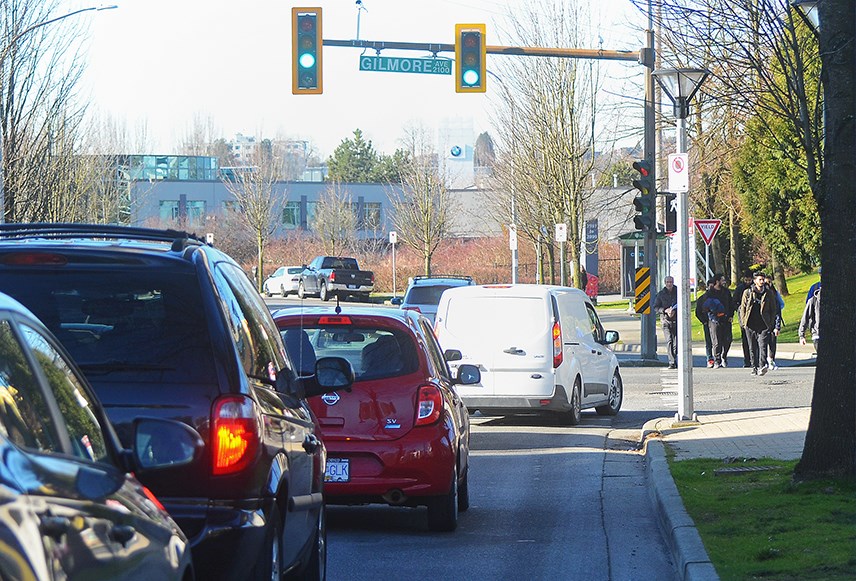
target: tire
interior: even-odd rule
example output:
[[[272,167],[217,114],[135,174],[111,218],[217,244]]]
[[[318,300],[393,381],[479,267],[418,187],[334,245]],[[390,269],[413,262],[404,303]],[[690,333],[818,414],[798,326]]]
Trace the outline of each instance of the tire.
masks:
[[[283,524],[278,506],[274,504],[270,517],[261,557],[251,573],[251,579],[254,581],[279,581],[282,576],[282,531]]]
[[[570,409],[561,414],[561,419],[563,424],[569,426],[574,426],[579,424],[581,420],[581,398],[580,394],[581,390],[580,381],[578,377],[574,383],[570,396]]]
[[[469,506],[468,471],[467,469],[459,486],[458,493],[458,512],[461,513],[468,511]]]
[[[319,289],[319,297],[321,301],[328,301],[330,298],[327,287],[325,282],[321,282]]]
[[[458,514],[458,482],[456,470],[454,468],[452,480],[451,489],[448,494],[429,499],[428,506],[428,527],[430,531],[437,532],[451,532],[455,530],[457,526]]]
[[[293,578],[297,581],[326,581],[327,547],[326,520],[326,509],[323,504],[320,510],[314,539],[309,558],[299,573]]]
[[[623,382],[617,370],[613,376],[609,389],[608,398],[608,403],[604,405],[596,407],[596,411],[599,415],[614,416],[618,413],[623,402]]]
[[[303,281],[300,281],[298,285],[297,295],[300,299],[304,299],[306,295]]]

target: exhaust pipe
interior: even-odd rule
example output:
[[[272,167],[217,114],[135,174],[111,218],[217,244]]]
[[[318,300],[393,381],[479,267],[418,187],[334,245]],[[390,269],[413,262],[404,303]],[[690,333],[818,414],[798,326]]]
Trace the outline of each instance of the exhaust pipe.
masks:
[[[407,501],[406,495],[399,489],[393,489],[386,492],[382,497],[384,501],[391,505],[400,505]]]

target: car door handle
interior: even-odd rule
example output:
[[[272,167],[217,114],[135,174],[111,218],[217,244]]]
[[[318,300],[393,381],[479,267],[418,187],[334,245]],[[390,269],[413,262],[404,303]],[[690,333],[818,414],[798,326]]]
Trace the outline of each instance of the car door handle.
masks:
[[[70,526],[70,519],[64,517],[60,517],[48,515],[40,518],[39,528],[41,533],[58,541],[66,533]]]
[[[504,353],[506,353],[514,355],[524,355],[527,353],[523,350],[517,348],[513,346],[503,350]]]
[[[320,440],[313,434],[307,434],[303,442],[303,448],[307,454],[314,454],[317,450],[320,444]]]
[[[111,540],[120,544],[124,547],[137,534],[135,530],[132,526],[124,525],[114,525],[109,533],[109,537]]]

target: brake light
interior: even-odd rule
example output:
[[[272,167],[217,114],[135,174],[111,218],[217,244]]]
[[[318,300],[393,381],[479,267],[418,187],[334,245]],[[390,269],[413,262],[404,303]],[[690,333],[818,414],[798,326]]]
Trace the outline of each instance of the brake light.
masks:
[[[352,324],[351,320],[349,316],[321,316],[319,319],[319,325],[350,325]]]
[[[329,281],[331,282],[335,282],[336,278],[336,272],[334,271],[332,271],[329,276]]]
[[[240,471],[251,463],[258,453],[260,442],[260,429],[255,411],[255,405],[252,400],[245,396],[226,396],[216,401],[212,412],[211,433],[211,441],[213,457],[212,468],[213,475],[223,475]]]
[[[435,423],[439,419],[443,409],[443,399],[439,389],[435,386],[431,385],[424,385],[419,388],[419,392],[417,404],[417,413],[415,426],[428,425]]]
[[[370,278],[371,284],[374,284],[375,280],[374,274],[372,271]]]
[[[26,253],[18,253],[10,254],[4,257],[4,262],[6,265],[21,266],[38,266],[42,265],[61,266],[67,264],[67,258],[63,255],[51,253],[32,252]]]
[[[552,329],[553,351],[553,368],[557,368],[563,361],[563,343],[561,333],[561,329],[559,321],[555,321]]]

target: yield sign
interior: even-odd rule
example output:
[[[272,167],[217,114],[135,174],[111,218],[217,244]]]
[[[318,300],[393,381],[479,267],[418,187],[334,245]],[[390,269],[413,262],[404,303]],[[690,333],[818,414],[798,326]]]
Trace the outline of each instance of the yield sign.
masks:
[[[695,225],[701,236],[707,246],[711,244],[712,240],[720,227],[722,222],[720,219],[696,219],[694,221]]]

